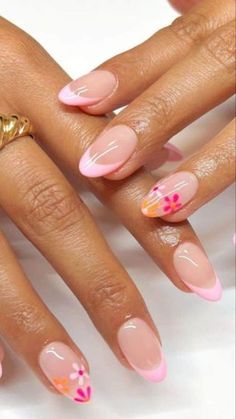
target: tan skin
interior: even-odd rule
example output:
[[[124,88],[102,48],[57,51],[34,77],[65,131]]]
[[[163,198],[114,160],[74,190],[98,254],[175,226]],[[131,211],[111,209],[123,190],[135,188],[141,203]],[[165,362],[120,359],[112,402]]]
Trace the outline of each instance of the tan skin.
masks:
[[[183,1],[176,0],[171,3],[185,14],[173,22],[170,26],[159,31],[142,44],[105,62],[98,68],[110,71],[115,75],[118,81],[118,86],[114,93],[100,103],[83,109],[93,115],[111,111],[121,105],[129,105],[110,122],[109,128],[118,125],[126,125],[136,132],[138,139],[136,150],[125,164],[115,172],[106,176],[110,180],[119,180],[125,178],[150,161],[154,155],[161,154],[163,146],[170,138],[196,119],[231,96],[235,90],[235,2],[231,0],[223,0]],[[228,126],[196,154],[177,169],[191,172],[197,177],[200,186],[193,200],[175,215],[168,216],[168,221],[180,221],[186,219],[197,209],[213,198],[233,182],[235,178],[235,123],[233,120]],[[214,169],[209,170],[208,161],[214,159]]]
[[[28,137],[15,141],[4,148],[0,153],[0,205],[32,243],[39,249],[65,281],[86,309],[92,321],[123,365],[130,367],[118,347],[116,332],[125,319],[132,317],[139,317],[145,320],[159,337],[158,332],[153,323],[147,308],[139,292],[129,276],[112,253],[93,220],[90,213],[60,169],[67,169],[81,181],[77,168],[78,160],[86,148],[109,122],[108,118],[89,116],[77,109],[65,107],[58,102],[57,93],[71,79],[32,38],[5,20],[0,17],[0,72],[1,76],[0,95],[0,105],[1,113],[10,113],[15,112],[28,116],[34,125],[37,142]],[[66,343],[76,351],[80,352],[56,318],[53,316],[33,289],[22,270],[6,238],[1,232],[0,239],[0,333],[26,361],[48,388],[52,388],[38,367],[38,355],[45,344],[51,341],[61,341]],[[140,211],[140,201],[155,179],[141,168],[127,180],[115,182],[103,179],[95,180],[82,179],[103,203],[109,206],[149,254],[179,289],[189,291],[178,276],[171,262],[173,253],[177,245],[183,241],[191,241],[201,246],[195,233],[187,221],[174,225],[162,220],[145,220]],[[58,257],[59,250],[64,257]]]

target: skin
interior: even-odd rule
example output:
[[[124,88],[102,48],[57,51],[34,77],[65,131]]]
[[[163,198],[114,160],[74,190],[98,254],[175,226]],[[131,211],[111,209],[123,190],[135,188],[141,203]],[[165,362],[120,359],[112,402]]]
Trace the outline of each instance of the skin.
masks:
[[[38,43],[15,26],[0,17],[0,75],[1,79],[0,92],[0,112],[6,114],[15,112],[29,117],[34,127],[36,141],[29,137],[25,137],[8,144],[0,153],[0,205],[25,235],[43,254],[68,285],[84,306],[94,324],[123,365],[130,368],[119,348],[117,340],[117,330],[124,321],[132,317],[138,317],[146,321],[158,337],[158,333],[140,293],[126,272],[112,253],[93,220],[88,210],[59,168],[65,169],[81,181],[78,171],[78,161],[85,149],[109,122],[109,118],[90,116],[74,108],[69,109],[59,103],[57,97],[58,91],[71,80]],[[32,288],[2,232],[0,238],[0,333],[25,360],[49,389],[52,389],[38,365],[38,356],[45,344],[58,340],[68,344],[80,355],[80,351],[71,340],[66,331],[50,312]],[[189,291],[178,276],[172,263],[174,250],[179,243],[189,240],[201,247],[197,237],[187,221],[174,226],[162,220],[149,220],[144,218],[140,211],[140,202],[154,180],[146,171],[140,170],[127,180],[115,183],[104,179],[90,181],[85,179],[86,184],[100,200],[112,209],[152,258],[182,291]]]
[[[98,68],[110,71],[117,77],[118,86],[114,93],[102,102],[83,109],[87,112],[96,115],[110,111],[122,105],[129,105],[113,119],[107,128],[122,124],[131,128],[136,132],[138,139],[138,144],[134,153],[124,165],[115,172],[106,176],[109,180],[117,180],[124,179],[149,162],[153,155],[158,155],[161,151],[163,146],[170,138],[196,119],[224,101],[235,92],[235,2],[231,0],[206,0],[201,2],[195,1],[172,1],[173,5],[186,14],[174,21],[170,26],[159,31],[142,44],[109,60]],[[233,182],[235,175],[234,161],[235,157],[235,146],[234,121],[215,138],[211,140],[208,145],[199,150],[195,156],[181,166],[178,170],[188,170],[197,176],[200,186],[196,196],[186,208],[173,216],[168,217],[168,221],[179,221],[185,219],[196,210],[218,194]],[[205,170],[210,159],[214,161],[213,168],[210,172]],[[222,153],[219,153],[219,140]]]

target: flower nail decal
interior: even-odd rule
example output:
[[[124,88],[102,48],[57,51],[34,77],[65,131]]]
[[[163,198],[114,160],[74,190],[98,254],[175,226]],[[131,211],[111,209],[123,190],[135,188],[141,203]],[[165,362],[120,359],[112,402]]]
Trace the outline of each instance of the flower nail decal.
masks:
[[[167,213],[171,213],[176,211],[182,207],[182,204],[179,202],[178,202],[180,198],[178,194],[174,194],[173,197],[168,197],[168,196],[164,198],[164,201],[168,204],[164,206],[163,210]]]
[[[191,173],[187,172],[178,172],[170,176],[157,183],[151,190],[144,198],[142,202],[142,213],[148,217],[160,217],[172,214],[178,211],[192,199],[196,193],[198,188],[198,181],[195,175]]]
[[[86,371],[85,367],[82,363],[80,364],[74,362],[71,369],[75,370],[69,374],[69,378],[65,377],[56,377],[51,380],[59,392],[74,400],[76,402],[84,403],[89,401],[91,397],[91,388],[89,384],[89,375]],[[71,392],[73,388],[73,393],[77,393],[73,398]],[[72,385],[73,380],[75,382]]]
[[[69,392],[69,380],[65,377],[57,377],[53,379],[53,383],[55,387],[56,387],[58,391],[64,394],[70,393]]]
[[[73,380],[74,380],[78,379],[78,383],[81,387],[84,383],[85,379],[88,379],[89,377],[88,373],[86,372],[85,368],[81,363],[80,367],[77,363],[73,363],[72,366],[75,371],[76,372],[71,373],[70,375],[70,379]]]
[[[90,400],[91,396],[91,387],[89,386],[87,386],[86,390],[82,390],[81,388],[78,388],[77,391],[78,396],[73,399],[77,402],[78,402],[82,403],[87,402]]]
[[[89,373],[84,358],[76,353],[68,346],[61,342],[53,342],[45,347],[40,354],[39,362],[43,371],[49,380],[59,392],[73,401],[79,403],[84,403],[89,401],[91,397],[91,390]]]

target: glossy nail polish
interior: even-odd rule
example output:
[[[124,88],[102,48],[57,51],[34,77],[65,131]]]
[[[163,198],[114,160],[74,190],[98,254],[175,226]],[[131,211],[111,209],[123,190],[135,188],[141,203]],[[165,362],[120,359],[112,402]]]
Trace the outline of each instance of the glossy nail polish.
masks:
[[[150,217],[160,217],[171,214],[176,212],[180,209],[192,199],[196,193],[198,189],[198,181],[195,175],[189,172],[180,171],[170,176],[165,178],[159,182],[154,185],[154,186],[148,194],[142,201],[142,211],[145,216]]]
[[[170,143],[166,143],[164,147],[168,152],[168,157],[167,161],[174,162],[175,162],[179,161],[183,159],[183,155],[179,149],[174,145]]]
[[[106,175],[115,171],[123,165],[128,160],[135,150],[137,143],[137,137],[134,131],[126,125],[117,125],[104,131],[95,141],[82,157],[79,164],[79,170],[84,176],[91,177],[100,177]]]
[[[165,378],[167,370],[166,364],[160,343],[158,339],[146,322],[138,318],[134,318],[125,322],[120,328],[118,332],[118,342],[121,349],[127,360],[137,373],[147,380],[153,382],[160,382]]]
[[[59,99],[62,103],[70,105],[79,106],[89,106],[94,105],[98,103],[107,97],[111,95],[117,86],[117,81],[115,77],[111,72],[103,70],[96,70],[75,80],[71,82],[62,89],[59,93]]]
[[[48,379],[59,392],[70,399],[78,403],[85,403],[89,401],[91,397],[91,390],[89,373],[82,357],[78,357],[70,347],[61,342],[53,342],[46,346],[42,351],[39,357],[39,363],[41,368]]]
[[[2,363],[4,356],[4,352],[2,347],[0,345],[0,379],[2,376],[3,371],[2,368]]]
[[[220,299],[222,295],[222,288],[219,280],[214,271],[212,266],[203,250],[195,244],[188,242],[184,242],[177,247],[174,253],[173,260],[174,266],[180,278],[191,290],[204,299],[212,301],[216,301]]]

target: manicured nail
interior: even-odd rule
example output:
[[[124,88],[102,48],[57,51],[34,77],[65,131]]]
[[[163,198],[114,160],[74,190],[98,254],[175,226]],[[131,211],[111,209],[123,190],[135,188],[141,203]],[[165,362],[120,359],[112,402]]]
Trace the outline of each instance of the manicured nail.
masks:
[[[207,300],[216,301],[220,299],[222,295],[222,288],[219,280],[212,266],[203,250],[195,244],[190,242],[186,242],[180,245],[175,249],[173,260],[174,266],[179,276],[184,283],[193,291],[201,297]]]
[[[45,347],[42,351],[39,357],[39,363],[44,373],[57,390],[65,396],[78,403],[85,403],[89,401],[91,397],[91,391],[89,374],[86,368],[83,358],[79,358],[70,347],[60,342],[53,342]]]
[[[128,160],[135,150],[137,143],[137,137],[134,131],[126,125],[117,125],[104,131],[96,140],[92,145],[85,153],[80,160],[79,169],[84,176],[91,177],[98,177],[106,175],[115,171],[123,165]]]
[[[181,151],[174,145],[170,143],[166,143],[168,144],[165,144],[164,148],[168,150],[168,161],[173,162],[179,161],[183,159],[183,155]]]
[[[59,99],[62,103],[70,105],[84,106],[88,106],[96,104],[105,98],[111,95],[115,89],[117,85],[117,81],[115,77],[111,72],[103,70],[96,70],[75,80],[71,82],[62,89],[59,93]]]
[[[2,363],[4,356],[4,352],[2,347],[0,345],[0,379],[2,376],[3,371],[2,368]]]
[[[120,328],[118,332],[118,341],[122,351],[129,363],[137,373],[147,380],[154,382],[160,382],[165,378],[167,370],[166,364],[159,340],[149,326],[141,319],[137,318],[133,318],[124,323]]]
[[[191,200],[196,193],[198,188],[198,181],[195,175],[189,172],[180,171],[170,176],[165,178],[156,184],[154,186],[148,194],[142,201],[142,213],[148,217],[160,217],[171,214],[179,210],[187,203]]]

